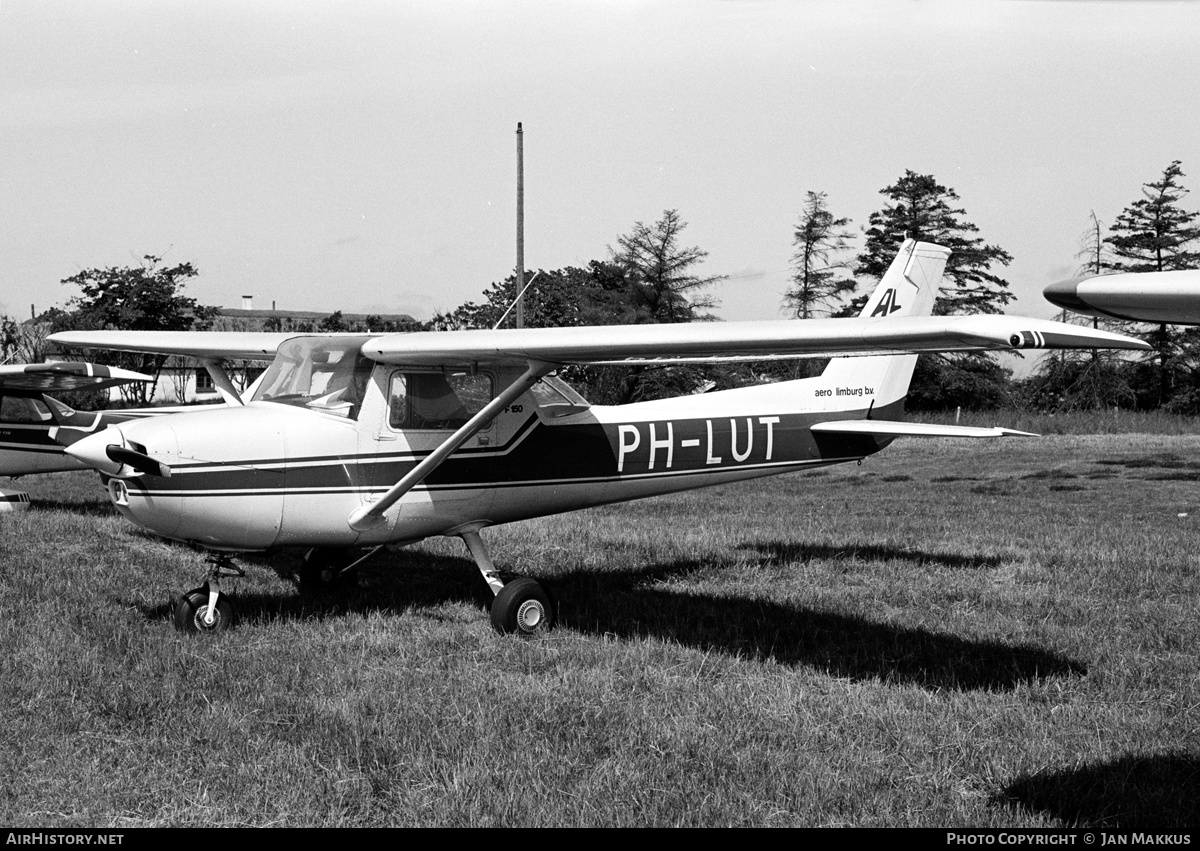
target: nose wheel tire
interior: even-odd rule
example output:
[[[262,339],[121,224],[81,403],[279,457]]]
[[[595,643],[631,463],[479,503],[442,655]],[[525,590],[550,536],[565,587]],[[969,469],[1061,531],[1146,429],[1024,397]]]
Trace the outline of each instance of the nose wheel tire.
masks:
[[[177,629],[189,634],[223,632],[233,627],[235,619],[234,607],[226,595],[218,596],[214,621],[210,624],[205,622],[209,607],[209,595],[207,587],[200,587],[187,592],[180,597],[176,604],[174,616],[174,622]]]
[[[491,604],[490,613],[493,626],[500,634],[514,634],[523,637],[535,637],[545,634],[554,626],[555,608],[552,598],[538,582],[529,578],[519,578],[505,584]]]

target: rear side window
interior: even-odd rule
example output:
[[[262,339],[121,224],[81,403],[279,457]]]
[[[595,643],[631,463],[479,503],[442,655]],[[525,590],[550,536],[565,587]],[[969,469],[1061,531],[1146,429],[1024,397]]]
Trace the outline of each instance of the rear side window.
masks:
[[[53,418],[49,410],[43,402],[31,398],[10,396],[0,397],[0,422],[15,423],[30,423],[35,424],[51,422]]]
[[[391,379],[389,391],[389,426],[395,429],[438,430],[454,430],[465,424],[470,417],[477,413],[491,400],[493,390],[490,376],[483,374],[457,373],[394,373]]]

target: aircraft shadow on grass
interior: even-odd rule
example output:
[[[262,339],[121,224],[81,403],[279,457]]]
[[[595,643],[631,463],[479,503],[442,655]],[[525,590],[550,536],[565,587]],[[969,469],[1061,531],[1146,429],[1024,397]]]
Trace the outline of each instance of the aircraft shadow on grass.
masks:
[[[1016,779],[993,798],[992,803],[1046,816],[1076,827],[1105,828],[1162,833],[1169,831],[1193,831],[1200,822],[1200,758],[1185,751],[1152,755],[1128,755],[1109,761],[1065,769],[1044,771]]]
[[[559,605],[561,625],[586,633],[627,637],[654,636],[703,650],[821,670],[833,676],[951,690],[1005,690],[1047,677],[1085,674],[1083,664],[1036,647],[966,639],[922,628],[900,627],[853,616],[767,600],[663,586],[662,582],[724,567],[711,561],[683,560],[633,570],[575,571],[552,578],[548,584]],[[242,620],[324,618],[352,612],[396,611],[454,602],[472,604],[486,611],[491,599],[470,559],[401,550],[379,556],[362,567],[356,587],[317,597],[236,592],[237,613]],[[857,555],[945,563],[947,556],[874,546],[854,548]],[[781,543],[765,547],[769,557],[789,560],[845,551]],[[299,564],[294,556],[259,557],[258,563],[290,580]],[[170,618],[168,604],[143,611],[150,619]],[[961,557],[961,567],[986,566],[992,562],[986,558]]]
[[[999,567],[1003,560],[999,556],[965,555],[960,553],[934,552],[895,546],[875,544],[863,544],[835,545],[777,541],[747,545],[746,549],[754,549],[769,564],[791,564],[821,559],[839,560],[849,558],[875,562],[896,560],[919,566],[935,565],[939,564],[956,569],[982,569]]]

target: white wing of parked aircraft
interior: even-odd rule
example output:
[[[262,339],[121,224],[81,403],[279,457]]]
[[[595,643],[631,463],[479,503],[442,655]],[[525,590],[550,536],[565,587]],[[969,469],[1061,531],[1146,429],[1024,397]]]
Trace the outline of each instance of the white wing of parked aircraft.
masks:
[[[1126,273],[1073,278],[1049,285],[1044,291],[1045,298],[1059,307],[1081,314],[1100,318],[1185,325],[1200,325],[1200,270],[1182,270],[1178,271]]]
[[[918,352],[1070,347],[1148,349],[1141,341],[1086,328],[1012,316],[929,317],[949,251],[937,245],[906,242],[857,319],[720,323],[368,335],[223,335],[219,352],[199,333],[149,336],[135,332],[75,332],[50,338],[63,345],[163,351],[209,358],[252,350],[276,355],[248,404],[125,423],[75,443],[67,452],[99,470],[114,504],[129,519],[158,534],[216,551],[205,585],[183,594],[176,608],[175,625],[186,631],[224,630],[233,620],[232,604],[220,589],[220,578],[236,573],[228,553],[294,546],[309,548],[301,588],[345,575],[374,550],[443,535],[461,537],[495,595],[490,614],[497,630],[535,635],[554,621],[552,600],[534,579],[501,580],[479,533],[488,526],[609,503],[863,459],[901,436],[997,437],[1017,431],[903,423],[903,407]],[[601,363],[635,364],[835,355],[818,377],[616,406],[590,405],[551,373],[564,364]]]
[[[31,391],[55,393],[82,390],[97,390],[137,382],[153,382],[152,378],[143,374],[114,367],[78,362],[57,362],[32,364],[0,365],[0,391]]]

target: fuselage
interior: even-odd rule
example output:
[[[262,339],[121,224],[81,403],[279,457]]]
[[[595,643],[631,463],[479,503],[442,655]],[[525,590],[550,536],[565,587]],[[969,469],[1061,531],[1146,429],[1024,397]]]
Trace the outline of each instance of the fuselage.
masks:
[[[413,541],[471,526],[483,526],[862,458],[887,445],[889,439],[860,435],[814,435],[808,428],[817,421],[898,414],[899,400],[874,399],[874,388],[837,386],[822,377],[622,406],[591,406],[555,392],[551,382],[526,393],[460,447],[385,514],[383,522],[361,532],[349,527],[349,515],[374,501],[449,437],[466,412],[447,409],[444,374],[376,363],[353,403],[288,404],[288,398],[125,423],[119,427],[121,442],[169,466],[171,476],[139,475],[116,464],[103,473],[113,502],[131,520],[160,535],[213,548],[248,551],[283,546],[349,547]],[[515,379],[512,368],[474,373],[455,386],[469,409],[471,394],[486,395]]]
[[[77,412],[53,398],[40,393],[8,390],[3,393],[3,406],[0,412],[0,475],[12,477],[44,473],[88,469],[88,465],[66,454],[64,450],[67,445],[106,427],[142,416],[145,412]]]

